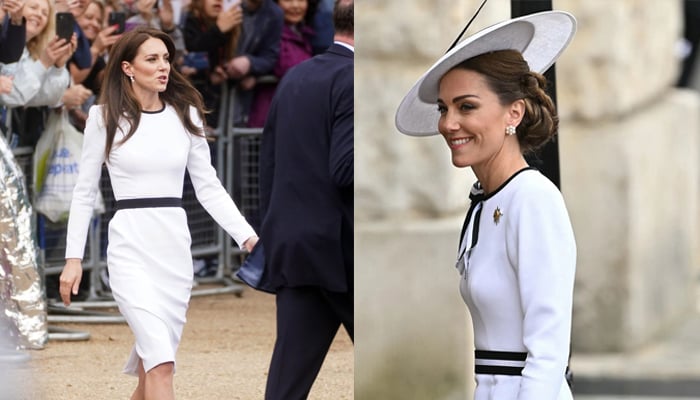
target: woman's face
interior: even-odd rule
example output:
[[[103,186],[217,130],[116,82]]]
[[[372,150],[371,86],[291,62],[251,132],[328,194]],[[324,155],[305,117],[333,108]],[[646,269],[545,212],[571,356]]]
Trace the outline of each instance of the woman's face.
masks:
[[[48,23],[49,11],[49,5],[47,0],[27,0],[23,8],[23,15],[26,20],[26,40],[28,41],[41,33]]]
[[[76,19],[84,13],[87,7],[90,3],[90,0],[78,0],[71,3],[72,7],[70,8],[70,12],[73,13],[73,14]]]
[[[214,19],[221,13],[222,9],[222,0],[203,0],[203,7],[204,15],[209,18]]]
[[[509,107],[501,105],[497,96],[488,86],[484,77],[477,72],[461,69],[453,69],[444,75],[439,84],[439,90],[438,109],[440,113],[438,128],[451,150],[453,164],[458,167],[475,166],[486,163],[495,158],[502,149],[506,138],[505,129],[510,120]]]
[[[304,19],[308,6],[308,0],[278,0],[278,4],[284,13],[284,17],[285,23],[291,25],[300,23]]]
[[[96,3],[92,2],[87,7],[85,11],[77,20],[80,27],[90,42],[94,41],[98,33],[103,29],[103,17],[101,8]]]
[[[122,63],[123,69],[126,74],[134,77],[133,87],[135,92],[145,94],[159,93],[165,91],[167,86],[170,70],[170,65],[169,61],[170,55],[165,44],[162,40],[151,37],[141,44],[134,59],[130,64],[126,62]]]

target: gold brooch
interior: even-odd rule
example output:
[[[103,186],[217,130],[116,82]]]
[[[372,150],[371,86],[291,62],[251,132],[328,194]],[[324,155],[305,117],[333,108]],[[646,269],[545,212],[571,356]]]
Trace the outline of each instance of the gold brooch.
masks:
[[[500,220],[500,217],[504,215],[503,214],[498,206],[494,211],[493,215],[493,219],[495,224],[498,224]]]

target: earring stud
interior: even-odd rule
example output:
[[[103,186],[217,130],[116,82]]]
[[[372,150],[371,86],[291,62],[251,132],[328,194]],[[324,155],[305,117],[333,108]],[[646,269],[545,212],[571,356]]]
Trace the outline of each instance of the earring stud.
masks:
[[[505,131],[507,135],[511,136],[515,134],[516,132],[516,127],[512,125],[508,125]]]

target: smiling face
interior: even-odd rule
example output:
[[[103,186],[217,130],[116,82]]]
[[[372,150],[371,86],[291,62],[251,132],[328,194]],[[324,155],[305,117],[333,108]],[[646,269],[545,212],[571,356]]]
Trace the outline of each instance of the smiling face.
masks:
[[[37,36],[44,30],[48,23],[50,8],[47,0],[27,0],[23,8],[23,15],[26,20],[26,40],[28,41]]]
[[[284,15],[284,20],[286,24],[291,25],[297,24],[301,22],[304,18],[306,14],[308,6],[308,0],[278,0],[278,4],[282,10]]]
[[[469,70],[457,68],[446,73],[440,81],[439,90],[438,109],[440,113],[438,128],[451,150],[453,164],[458,167],[487,165],[497,158],[502,153],[507,137],[505,131],[507,125],[512,124],[517,126],[519,114],[513,110],[517,102],[510,105],[502,105],[497,95],[488,85],[484,77],[479,73]],[[517,139],[513,136],[514,142],[517,146]]]
[[[78,24],[90,42],[94,41],[103,26],[103,11],[96,2],[91,2],[87,7],[84,13],[79,17],[77,19]]]
[[[130,62],[126,61],[122,61],[122,70],[126,75],[135,77],[132,86],[138,97],[142,99],[167,90],[166,89],[170,72],[170,65],[169,61],[170,55],[166,46],[162,40],[151,37],[141,44],[134,59]]]

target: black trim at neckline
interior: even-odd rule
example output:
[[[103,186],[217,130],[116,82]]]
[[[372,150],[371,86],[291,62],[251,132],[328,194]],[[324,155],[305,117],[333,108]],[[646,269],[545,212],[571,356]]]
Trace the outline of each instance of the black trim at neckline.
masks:
[[[163,102],[163,106],[160,110],[152,111],[141,110],[142,113],[149,114],[157,114],[162,112],[165,110],[166,106],[165,102]]]
[[[537,170],[535,167],[529,166],[521,169],[516,172],[512,175],[494,191],[488,194],[485,193],[483,198],[482,201],[486,201],[492,197],[500,191],[511,181],[518,175],[523,172],[529,170]]]

